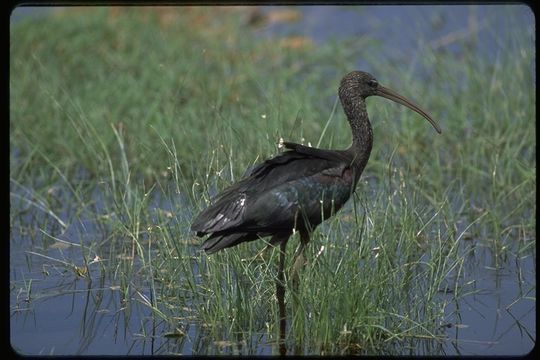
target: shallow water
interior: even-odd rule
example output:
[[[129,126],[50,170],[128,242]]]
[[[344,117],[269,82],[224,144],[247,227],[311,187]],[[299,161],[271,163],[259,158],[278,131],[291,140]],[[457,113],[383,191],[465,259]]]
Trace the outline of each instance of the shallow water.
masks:
[[[59,212],[59,217],[71,222],[65,230],[53,218],[30,208],[23,216],[15,217],[11,227],[10,266],[10,279],[11,343],[14,349],[24,354],[65,354],[106,355],[179,353],[184,354],[217,354],[221,353],[272,354],[274,344],[266,344],[264,334],[254,335],[249,343],[214,344],[194,322],[189,326],[186,338],[163,337],[163,333],[171,332],[168,325],[156,320],[144,302],[151,298],[148,285],[143,281],[133,284],[128,295],[131,300],[127,309],[124,305],[118,281],[110,278],[110,270],[102,271],[99,262],[90,263],[88,277],[78,277],[71,268],[58,261],[62,260],[79,266],[84,263],[78,244],[89,246],[98,240],[103,241],[107,233],[98,223],[97,217],[89,213],[73,217],[68,209]],[[454,303],[453,289],[441,289],[440,299],[447,298],[445,333],[448,340],[443,342],[416,343],[413,353],[422,354],[513,355],[527,353],[535,344],[536,315],[535,300],[535,256],[529,251],[524,251],[521,258],[511,255],[497,264],[489,249],[473,238],[462,241],[463,252],[469,253],[464,264],[458,287],[461,294],[470,293]],[[169,210],[174,209],[166,200],[156,197],[150,207]],[[49,224],[43,228],[49,235],[40,232],[30,235],[33,225],[43,223],[48,216]],[[12,201],[12,210],[25,208],[23,201]],[[20,187],[12,186],[11,193],[28,196]],[[97,191],[94,195],[98,209],[102,200]],[[65,190],[62,203],[69,204],[71,200]],[[454,275],[449,273],[448,282],[452,284]],[[411,350],[403,350],[396,353],[408,354]],[[507,254],[519,253],[516,248]],[[30,295],[25,289],[32,288]]]
[[[445,352],[449,354],[472,355],[522,355],[527,353],[535,346],[536,328],[535,259],[532,255],[521,258],[510,256],[498,269],[487,265],[492,262],[490,250],[486,249],[479,249],[466,261],[463,283],[471,283],[464,286],[462,291],[472,293],[463,297],[457,304],[451,302],[446,309],[446,314],[453,314],[454,323],[446,332],[447,336],[453,340],[445,344]]]
[[[265,344],[264,335],[254,335],[247,344],[217,344],[205,336],[204,330],[192,323],[188,325],[186,337],[162,337],[163,333],[171,332],[167,324],[156,320],[144,302],[151,298],[148,285],[142,281],[131,286],[129,307],[125,307],[119,287],[102,269],[99,260],[90,265],[88,277],[77,277],[70,265],[80,266],[85,262],[78,245],[105,240],[112,232],[98,221],[100,215],[107,215],[99,190],[93,196],[95,203],[88,211],[74,216],[75,207],[59,207],[56,213],[60,219],[55,219],[23,199],[35,201],[32,190],[11,184],[10,285],[10,315],[11,344],[16,351],[25,354],[80,354],[91,355],[162,354],[218,354],[222,351],[232,354],[272,354],[274,344]],[[467,238],[462,241],[463,251],[474,250],[466,259],[458,285],[462,296],[457,303],[453,303],[454,294],[441,291],[440,297],[448,299],[446,333],[448,340],[438,344],[415,343],[413,350],[402,350],[402,354],[518,355],[528,353],[536,343],[535,246],[519,250],[528,244],[515,244],[505,259],[494,258],[489,247],[482,245],[481,239]],[[320,42],[351,35],[365,36],[368,31],[370,35],[382,41],[381,54],[397,58],[414,58],[417,45],[416,33],[430,34],[428,40],[434,47],[448,35],[470,26],[472,17],[480,24],[488,15],[501,20],[510,13],[523,19],[523,24],[534,29],[534,19],[526,6],[495,7],[491,6],[423,6],[419,7],[373,6],[360,8],[320,7],[302,7],[302,18],[297,22],[272,24],[259,29],[261,36],[303,35]],[[496,52],[497,34],[479,29],[478,51],[492,57]],[[176,208],[166,197],[155,197],[151,206],[167,212]],[[72,201],[67,190],[58,185],[55,191],[59,204],[68,204]],[[49,10],[35,9],[15,10],[12,21],[17,21],[26,15]],[[359,57],[358,67],[370,71],[369,65]],[[415,16],[426,18],[425,22],[409,22]],[[273,7],[265,7],[262,12],[274,11]],[[460,51],[457,47],[449,46],[449,51]],[[36,224],[43,228],[47,235],[37,229]],[[60,221],[70,224],[65,230]]]

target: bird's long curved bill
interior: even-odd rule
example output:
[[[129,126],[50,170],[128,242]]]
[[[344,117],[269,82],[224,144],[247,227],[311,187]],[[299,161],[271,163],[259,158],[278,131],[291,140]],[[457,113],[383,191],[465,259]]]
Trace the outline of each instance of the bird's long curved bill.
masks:
[[[428,120],[435,129],[439,134],[442,132],[440,126],[431,118],[432,117],[415,104],[409,100],[392,90],[388,88],[379,85],[377,92],[377,95],[391,100],[403,105],[413,110],[423,116],[427,120]]]

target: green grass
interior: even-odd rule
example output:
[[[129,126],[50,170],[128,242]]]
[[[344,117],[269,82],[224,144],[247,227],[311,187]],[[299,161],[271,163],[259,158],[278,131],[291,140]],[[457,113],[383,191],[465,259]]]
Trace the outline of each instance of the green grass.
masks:
[[[345,39],[315,46],[286,47],[279,39],[259,37],[247,24],[248,14],[238,7],[217,15],[214,8],[182,8],[177,11],[129,8],[120,10],[80,8],[38,20],[11,25],[10,70],[10,174],[12,194],[11,230],[29,232],[31,256],[44,257],[76,278],[98,279],[118,292],[119,307],[126,323],[136,302],[151,311],[150,321],[167,324],[159,339],[178,342],[178,352],[185,351],[184,344],[196,354],[236,353],[238,344],[252,352],[268,342],[275,353],[278,327],[275,288],[278,248],[262,254],[263,241],[245,244],[209,257],[197,250],[201,241],[188,232],[191,219],[215,193],[241,177],[246,168],[278,152],[278,139],[344,149],[352,139],[340,105],[333,111],[340,76],[353,69],[359,53],[373,68],[373,74],[383,83],[421,104],[443,127],[443,135],[437,135],[429,125],[412,112],[379,99],[367,100],[376,142],[368,165],[350,205],[314,232],[298,294],[287,290],[288,346],[301,354],[394,354],[436,351],[444,336],[445,306],[468,292],[462,270],[471,240],[492,253],[490,266],[500,268],[513,256],[529,256],[534,253],[536,206],[536,165],[534,51],[532,35],[521,25],[501,38],[495,61],[478,56],[473,45],[461,40],[458,54],[423,47],[415,67],[397,66],[377,57],[377,42]],[[49,253],[62,234],[82,218],[90,219],[96,234],[90,241],[79,226],[70,252]],[[13,284],[22,298],[40,292],[31,278]],[[294,236],[288,246],[288,262],[298,241]],[[142,319],[140,333],[149,338],[148,325]],[[196,339],[187,335],[189,326],[197,326]],[[496,31],[496,24],[490,23],[487,31]]]

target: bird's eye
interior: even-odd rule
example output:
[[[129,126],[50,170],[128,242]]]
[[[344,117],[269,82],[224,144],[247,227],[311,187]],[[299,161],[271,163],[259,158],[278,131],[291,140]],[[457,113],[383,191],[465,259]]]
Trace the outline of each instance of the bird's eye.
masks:
[[[368,83],[370,87],[375,88],[379,85],[378,84],[377,80],[373,79],[368,82]]]

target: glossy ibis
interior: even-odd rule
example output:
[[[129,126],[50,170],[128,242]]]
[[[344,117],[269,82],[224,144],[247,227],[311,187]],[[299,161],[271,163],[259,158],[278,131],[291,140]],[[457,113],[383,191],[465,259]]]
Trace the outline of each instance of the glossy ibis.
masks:
[[[193,222],[191,228],[199,236],[210,235],[202,245],[207,254],[212,254],[222,249],[271,235],[270,244],[280,244],[280,257],[277,286],[277,296],[280,303],[280,338],[284,341],[285,325],[284,291],[283,282],[284,255],[287,241],[295,229],[300,234],[300,246],[296,252],[293,267],[293,285],[298,282],[298,269],[304,264],[303,251],[310,238],[310,233],[323,221],[337,212],[346,202],[354,191],[359,178],[368,161],[372,147],[373,139],[372,127],[368,118],[365,99],[370,96],[381,96],[406,106],[420,114],[431,123],[438,133],[442,132],[436,122],[423,110],[399,94],[379,84],[373,76],[365,72],[354,71],[347,74],[341,81],[338,94],[352,131],[352,144],[347,150],[330,150],[314,148],[290,142],[283,143],[288,150],[258,165],[242,180],[230,186],[216,196],[213,204],[200,213]],[[283,343],[280,352],[285,352]]]
[[[210,235],[202,245],[207,254],[212,254],[222,249],[264,237],[271,236],[270,244],[286,243],[295,228],[300,233],[300,247],[296,256],[301,256],[304,248],[310,239],[310,232],[324,220],[337,212],[346,202],[354,191],[358,180],[369,159],[373,141],[372,127],[368,118],[365,99],[370,96],[381,96],[406,106],[420,114],[430,122],[439,134],[441,131],[438,125],[428,114],[406,98],[383,86],[370,74],[360,71],[352,71],[341,80],[339,96],[352,131],[352,144],[347,150],[330,150],[314,148],[294,143],[286,142],[282,144],[289,150],[263,162],[254,168],[246,178],[230,186],[215,197],[213,204],[200,213],[193,222],[191,228],[199,236]]]

